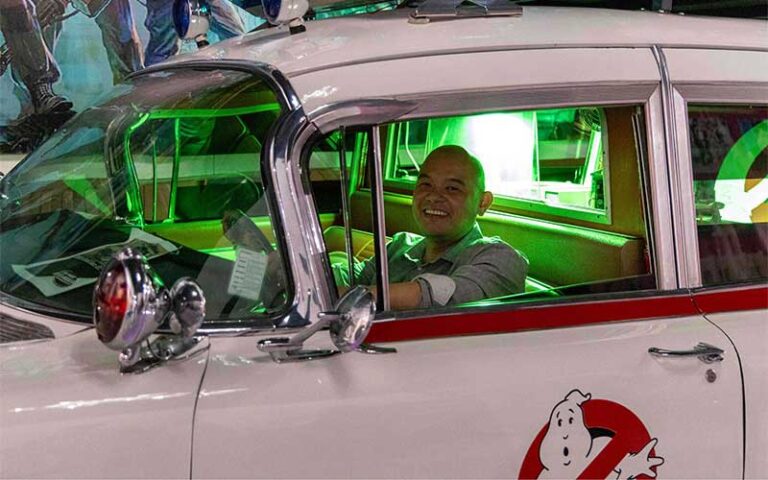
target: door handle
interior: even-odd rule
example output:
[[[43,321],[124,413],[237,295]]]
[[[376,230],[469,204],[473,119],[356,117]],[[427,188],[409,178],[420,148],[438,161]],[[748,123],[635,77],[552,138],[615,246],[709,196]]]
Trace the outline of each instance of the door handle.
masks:
[[[706,343],[701,342],[690,350],[671,350],[654,347],[648,348],[648,353],[656,357],[688,357],[695,356],[703,362],[709,364],[723,361],[724,350]]]

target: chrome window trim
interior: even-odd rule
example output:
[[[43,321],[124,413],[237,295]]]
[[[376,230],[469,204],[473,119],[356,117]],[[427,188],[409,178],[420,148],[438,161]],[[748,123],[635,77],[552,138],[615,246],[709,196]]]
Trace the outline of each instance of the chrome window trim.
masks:
[[[736,84],[732,82],[693,83],[685,82],[675,83],[674,88],[683,98],[688,103],[731,104],[751,104],[755,103],[768,104],[768,83],[748,82]]]
[[[723,83],[697,83],[683,82],[673,84],[674,104],[677,119],[676,128],[679,132],[677,148],[678,154],[677,166],[680,173],[679,184],[675,186],[683,197],[689,199],[684,206],[686,216],[678,218],[676,229],[684,232],[683,242],[678,246],[679,254],[684,256],[690,269],[687,282],[680,287],[697,288],[703,287],[702,282],[693,182],[693,172],[688,115],[688,105],[692,103],[716,106],[723,105],[738,105],[751,104],[768,105],[768,83],[756,83],[752,82],[738,83],[733,82]],[[755,280],[750,284],[760,284],[764,280]],[[729,283],[716,288],[728,288]]]
[[[543,86],[520,86],[496,90],[472,91],[460,90],[434,95],[411,95],[397,98],[415,103],[417,107],[399,120],[406,120],[439,116],[450,116],[469,113],[479,113],[504,110],[518,110],[563,108],[570,106],[606,106],[639,103],[645,103],[657,86],[657,82],[612,82],[603,84],[592,84],[572,83]]]
[[[674,231],[678,233],[678,244],[676,248],[679,261],[685,264],[684,276],[680,277],[680,287],[697,287],[701,285],[701,267],[698,252],[699,251],[695,200],[693,184],[693,174],[688,125],[687,103],[678,91],[673,88],[674,128],[678,133],[675,138],[677,154],[674,164],[669,165],[677,172],[676,183],[672,185],[672,189],[677,192],[676,198],[678,202],[676,210],[679,216],[673,217]]]
[[[250,74],[264,79],[267,83],[277,94],[281,107],[288,111],[293,111],[302,107],[298,96],[289,81],[281,71],[267,63],[244,60],[219,59],[217,60],[187,60],[170,63],[157,64],[143,69],[128,75],[125,79],[132,79],[159,72],[174,70],[195,69],[220,70],[232,70]]]
[[[683,255],[681,245],[687,238],[688,230],[683,227],[683,222],[679,221],[686,215],[690,213],[687,203],[692,203],[692,199],[685,199],[680,188],[681,182],[680,178],[681,173],[678,169],[679,160],[678,155],[678,144],[675,114],[675,99],[665,55],[662,49],[658,46],[654,46],[652,50],[658,65],[661,77],[661,93],[660,97],[661,105],[661,117],[664,135],[663,134],[666,158],[666,169],[668,173],[669,202],[671,218],[670,231],[672,235],[674,262],[677,272],[677,286],[686,285],[690,276],[696,274],[690,271],[690,264]]]

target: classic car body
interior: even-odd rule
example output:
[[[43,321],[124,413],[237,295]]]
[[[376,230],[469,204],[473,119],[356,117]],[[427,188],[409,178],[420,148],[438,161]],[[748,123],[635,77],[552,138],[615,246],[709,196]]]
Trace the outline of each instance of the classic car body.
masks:
[[[84,112],[2,180],[2,332],[20,332],[0,346],[0,477],[106,478],[575,477],[768,477],[768,328],[766,163],[768,79],[768,47],[764,22],[686,17],[650,12],[525,7],[521,16],[413,21],[410,9],[314,22],[298,35],[278,27],[228,41],[141,72],[101,105]],[[427,151],[446,142],[466,145],[482,159],[497,202],[478,222],[486,235],[497,235],[525,254],[530,264],[525,292],[458,305],[403,311],[389,309],[383,259],[387,236],[415,229],[409,210],[415,175]],[[142,372],[120,374],[117,354],[98,342],[92,327],[92,293],[97,274],[112,253],[129,244],[141,250],[166,284],[188,275],[202,286],[208,306],[195,351]],[[365,259],[377,262],[380,289],[374,322],[360,351],[340,355],[323,330],[305,339],[300,362],[261,351],[265,338],[297,338],[337,308],[336,272]],[[240,209],[279,254],[277,278],[265,273],[268,255],[253,253],[226,232],[227,215]],[[266,299],[269,281],[286,288]]]

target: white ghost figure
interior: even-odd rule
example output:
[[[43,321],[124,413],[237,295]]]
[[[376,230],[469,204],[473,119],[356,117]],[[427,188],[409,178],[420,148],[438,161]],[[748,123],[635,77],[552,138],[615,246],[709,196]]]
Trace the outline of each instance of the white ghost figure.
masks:
[[[544,469],[538,478],[577,478],[595,458],[608,442],[608,438],[593,439],[584,421],[582,404],[591,399],[591,393],[585,394],[575,388],[560,402],[553,408],[549,421],[547,432],[542,441],[539,451],[539,457]],[[658,440],[654,438],[646,444],[640,452],[627,454],[614,470],[616,479],[631,479],[641,474],[654,478],[657,474],[650,468],[664,463],[663,457],[650,457],[650,452],[655,446]]]

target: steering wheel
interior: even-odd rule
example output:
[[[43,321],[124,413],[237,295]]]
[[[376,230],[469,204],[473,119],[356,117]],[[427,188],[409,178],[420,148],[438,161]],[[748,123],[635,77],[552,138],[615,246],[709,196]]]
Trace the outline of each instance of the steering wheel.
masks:
[[[271,243],[264,234],[242,210],[226,210],[222,219],[222,224],[224,235],[235,245],[241,246],[251,250],[268,254],[274,250]]]

